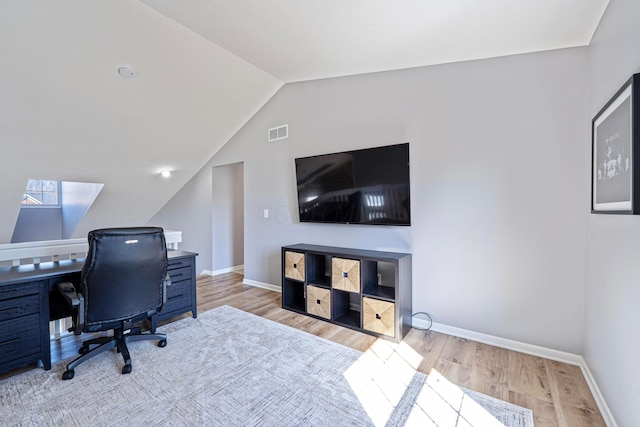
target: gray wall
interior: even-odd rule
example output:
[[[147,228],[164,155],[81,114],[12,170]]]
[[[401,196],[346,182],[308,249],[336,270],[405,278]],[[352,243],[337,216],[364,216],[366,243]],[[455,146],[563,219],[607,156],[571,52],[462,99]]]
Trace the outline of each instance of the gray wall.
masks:
[[[198,253],[196,260],[196,272],[200,273],[204,270],[211,270],[212,246],[212,178],[211,167],[204,167],[174,196],[170,200],[147,224],[162,227],[167,230],[174,230],[181,231],[183,242],[179,245],[181,249]]]
[[[28,242],[46,240],[57,240],[62,239],[62,211],[60,207],[47,207],[45,208],[21,208],[15,226],[11,240],[11,243]]]
[[[147,224],[161,226],[168,230],[177,230],[182,231],[181,249],[199,253],[196,259],[196,270],[199,274],[205,270],[212,271],[242,265],[244,260],[244,165],[241,163],[213,166],[211,160]]]
[[[280,285],[280,247],[285,244],[304,243],[413,252],[413,310],[430,312],[436,322],[574,353],[582,351],[585,263],[588,179],[587,48],[577,48],[541,53],[285,85],[229,142],[225,145],[179,195],[184,207],[171,204],[158,216],[177,229],[200,231],[185,237],[183,248],[198,248],[211,244],[210,220],[191,211],[205,210],[199,199],[211,189],[211,167],[243,162],[245,203],[245,274],[249,280]],[[302,224],[297,221],[294,157],[405,142],[410,142],[413,226],[390,227]],[[267,128],[289,123],[290,138],[268,144]],[[270,209],[270,218],[263,218],[263,209]]]
[[[638,424],[640,395],[640,365],[637,358],[640,353],[640,335],[638,331],[640,320],[640,217],[620,215],[590,215],[588,220],[587,241],[587,276],[586,287],[584,356],[619,425],[630,426]],[[590,93],[589,108],[590,118],[595,115],[632,74],[640,72],[640,2],[633,0],[614,0],[610,4],[589,48]]]
[[[244,261],[244,168],[241,162],[236,164],[214,167],[212,173],[213,200],[212,205],[212,270],[215,271],[243,265]]]
[[[62,181],[60,184],[61,188],[62,222],[62,238],[65,239],[71,238],[81,220],[90,208],[98,196],[105,184],[97,183],[83,183]]]

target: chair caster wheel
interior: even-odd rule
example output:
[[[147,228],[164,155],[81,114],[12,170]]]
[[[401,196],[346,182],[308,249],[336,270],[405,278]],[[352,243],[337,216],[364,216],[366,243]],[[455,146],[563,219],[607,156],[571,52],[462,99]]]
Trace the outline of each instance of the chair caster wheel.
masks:
[[[167,340],[165,339],[158,341],[157,346],[163,348],[164,346],[165,348],[167,344]]]
[[[80,355],[84,355],[90,352],[90,348],[87,346],[82,345],[84,346],[80,347],[78,352]]]
[[[67,370],[63,373],[62,378],[64,380],[69,380],[73,378],[75,373],[74,370]]]
[[[132,365],[124,365],[122,369],[122,374],[127,374],[132,372]]]

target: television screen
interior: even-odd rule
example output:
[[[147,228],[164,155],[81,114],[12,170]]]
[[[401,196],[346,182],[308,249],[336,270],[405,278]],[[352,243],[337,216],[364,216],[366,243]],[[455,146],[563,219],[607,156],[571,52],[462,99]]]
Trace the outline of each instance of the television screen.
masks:
[[[295,159],[299,213],[300,222],[309,222],[384,225],[411,225],[410,204],[409,143],[393,145]]]

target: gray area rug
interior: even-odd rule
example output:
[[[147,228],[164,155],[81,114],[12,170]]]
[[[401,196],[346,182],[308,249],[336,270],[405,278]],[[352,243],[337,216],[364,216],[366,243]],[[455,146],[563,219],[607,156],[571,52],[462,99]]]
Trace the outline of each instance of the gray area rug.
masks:
[[[414,371],[420,357],[406,345],[380,340],[364,353],[227,306],[199,314],[197,319],[187,318],[158,328],[169,336],[167,347],[158,349],[153,342],[137,342],[130,345],[134,371],[126,376],[119,373],[123,362],[118,354],[106,353],[79,366],[73,379],[65,382],[60,379],[66,363],[58,363],[48,372],[36,369],[0,381],[0,422],[3,426],[58,425],[62,426],[161,425],[252,426],[384,426],[409,425],[432,426],[534,426],[530,410],[457,387],[436,373],[427,376]]]

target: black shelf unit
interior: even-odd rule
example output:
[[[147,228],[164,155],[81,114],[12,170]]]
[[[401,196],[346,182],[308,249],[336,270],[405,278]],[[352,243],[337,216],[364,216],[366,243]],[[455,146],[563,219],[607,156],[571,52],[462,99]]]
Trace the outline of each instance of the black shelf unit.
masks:
[[[293,311],[304,312],[306,311],[305,298],[305,283],[293,281],[295,280],[284,279],[282,286],[282,307]]]
[[[347,327],[359,329],[361,321],[361,303],[354,298],[355,293],[334,289],[331,296],[332,298],[332,319],[337,323]]]
[[[331,262],[327,255],[322,253],[315,253],[311,252],[305,254],[306,262],[306,283],[329,288],[331,287],[331,281],[330,272]]]
[[[307,315],[366,333],[400,341],[410,328],[412,311],[411,254],[302,244],[281,247],[282,263],[282,307],[286,309]],[[307,303],[313,304],[317,301],[307,301],[307,286],[323,287],[330,290],[331,308],[330,317],[326,319],[307,312]],[[350,271],[348,274],[351,280],[357,280],[357,291],[338,289],[332,281],[332,276],[339,278],[348,273],[332,272],[334,259],[356,261],[356,272]],[[296,266],[286,264],[291,260],[304,258],[304,263],[298,261]],[[293,267],[296,271],[287,276]]]
[[[394,273],[395,265],[392,263],[381,261],[376,262],[372,261],[369,261],[370,264],[374,264],[373,273],[368,275],[363,280],[363,294],[369,296],[389,301],[395,301],[396,297],[396,287],[397,279]]]

